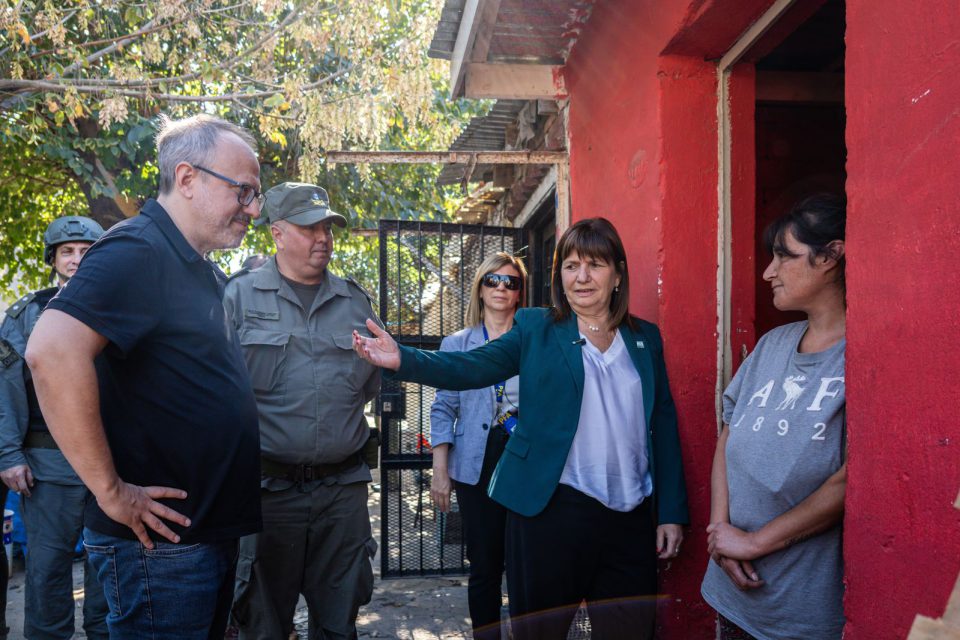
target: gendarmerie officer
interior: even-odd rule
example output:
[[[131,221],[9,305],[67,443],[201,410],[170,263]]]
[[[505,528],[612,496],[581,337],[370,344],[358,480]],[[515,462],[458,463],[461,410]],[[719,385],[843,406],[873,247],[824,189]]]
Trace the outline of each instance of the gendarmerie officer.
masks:
[[[8,489],[21,493],[21,510],[27,533],[28,549],[26,569],[24,634],[28,638],[71,638],[74,634],[74,605],[72,571],[74,552],[84,524],[84,505],[93,498],[62,454],[50,434],[38,403],[29,369],[24,364],[23,356],[29,336],[47,304],[75,273],[85,252],[104,232],[95,220],[81,216],[68,216],[53,220],[44,233],[44,261],[52,267],[55,285],[26,295],[8,309],[0,331],[0,474],[4,484],[2,492],[4,500]],[[107,605],[93,569],[87,564],[84,587],[84,626],[88,638],[107,638]],[[2,574],[6,576],[6,563],[0,562]]]
[[[346,226],[346,218],[330,210],[326,192],[318,186],[286,182],[267,191],[265,214],[278,252],[261,268],[236,275],[227,285],[223,303],[238,332],[259,408],[261,453],[263,532],[241,539],[234,610],[242,638],[287,638],[293,628],[293,616],[300,593],[304,594],[310,613],[311,637],[345,640],[356,637],[355,623],[359,607],[371,598],[373,577],[370,560],[375,549],[367,509],[367,484],[372,476],[360,453],[370,437],[363,406],[378,393],[381,378],[376,368],[353,357],[351,331],[363,328],[365,318],[374,314],[367,294],[351,280],[338,277],[328,270],[334,242],[330,225]]]

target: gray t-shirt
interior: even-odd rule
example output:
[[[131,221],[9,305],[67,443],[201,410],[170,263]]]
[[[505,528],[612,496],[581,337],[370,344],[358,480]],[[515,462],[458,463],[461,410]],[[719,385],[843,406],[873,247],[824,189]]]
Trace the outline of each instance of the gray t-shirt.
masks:
[[[805,321],[776,328],[762,338],[724,393],[724,420],[731,428],[725,450],[731,524],[752,532],[803,501],[843,464],[845,391],[844,378],[845,340],[820,353],[798,353],[797,348],[808,326]],[[841,529],[840,525],[822,534],[754,561],[754,568],[766,584],[756,589],[740,591],[717,564],[710,561],[702,586],[702,596],[717,611],[760,640],[807,639],[840,639],[843,625]]]

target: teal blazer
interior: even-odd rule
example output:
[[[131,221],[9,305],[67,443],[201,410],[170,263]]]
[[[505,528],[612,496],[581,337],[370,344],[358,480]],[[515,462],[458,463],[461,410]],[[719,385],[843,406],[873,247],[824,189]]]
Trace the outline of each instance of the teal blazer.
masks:
[[[553,321],[547,309],[518,309],[512,331],[485,345],[465,352],[440,352],[401,347],[401,367],[390,377],[450,390],[482,388],[519,374],[521,405],[519,422],[492,477],[488,491],[492,498],[514,512],[526,516],[534,516],[543,510],[556,489],[578,426],[584,381],[583,361],[575,315],[559,323]],[[619,329],[641,379],[647,430],[647,444],[658,524],[687,524],[689,519],[675,408],[669,389],[659,331],[652,323],[634,318],[635,331],[623,324]]]

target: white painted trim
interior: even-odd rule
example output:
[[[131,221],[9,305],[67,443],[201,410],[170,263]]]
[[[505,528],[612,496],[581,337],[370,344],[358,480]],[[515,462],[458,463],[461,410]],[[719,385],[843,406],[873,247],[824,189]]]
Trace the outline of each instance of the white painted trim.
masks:
[[[763,37],[775,22],[780,19],[787,10],[794,4],[797,0],[778,0],[755,22],[754,22],[719,61],[718,66],[719,71],[729,71],[758,40]]]
[[[543,203],[554,191],[556,187],[557,177],[557,166],[553,164],[538,186],[519,213],[513,221],[513,226],[518,227],[524,226]]]
[[[451,59],[450,92],[450,97],[455,98],[462,83],[468,59],[469,48],[473,46],[474,28],[480,0],[467,0],[464,7]]]
[[[729,236],[731,218],[730,213],[730,188],[729,163],[730,155],[729,72],[718,67],[717,109],[718,135],[718,162],[719,172],[717,186],[718,207],[717,248],[717,351],[715,398],[715,409],[718,431],[722,423],[722,394],[729,380],[728,371],[732,368],[729,336],[730,328],[730,306],[728,302],[731,294],[729,265],[731,248]]]
[[[733,352],[730,337],[732,326],[730,298],[732,291],[731,262],[732,258],[731,235],[732,214],[731,189],[731,133],[729,83],[732,68],[794,4],[796,0],[778,0],[754,23],[748,28],[719,61],[717,67],[718,168],[717,283],[717,355],[715,403],[718,430],[722,423],[722,393],[732,377]]]

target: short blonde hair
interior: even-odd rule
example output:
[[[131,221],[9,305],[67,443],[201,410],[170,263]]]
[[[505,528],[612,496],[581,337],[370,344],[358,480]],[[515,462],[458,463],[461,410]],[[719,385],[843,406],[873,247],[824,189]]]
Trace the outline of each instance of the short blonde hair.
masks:
[[[527,272],[522,259],[505,252],[497,252],[487,257],[480,265],[473,279],[469,293],[470,297],[465,316],[465,324],[469,327],[479,325],[483,319],[483,302],[480,294],[483,276],[496,271],[505,266],[513,266],[519,274],[521,279],[521,289],[517,307],[525,306]]]

